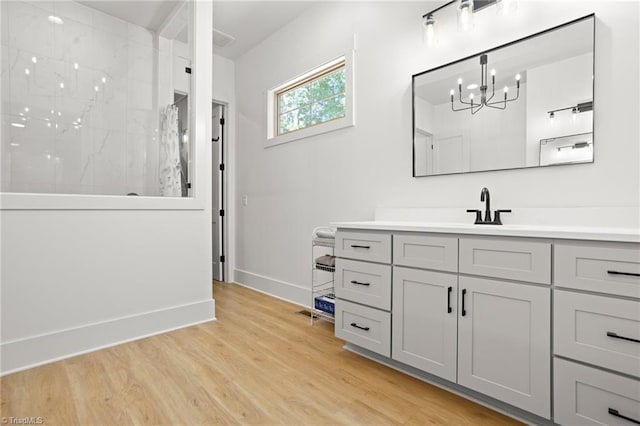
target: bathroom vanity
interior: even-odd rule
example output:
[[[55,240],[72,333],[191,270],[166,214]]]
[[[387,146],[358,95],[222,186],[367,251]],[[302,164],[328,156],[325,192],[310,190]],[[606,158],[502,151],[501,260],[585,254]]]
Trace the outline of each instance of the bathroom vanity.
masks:
[[[337,222],[335,293],[335,334],[346,342],[345,348],[528,422],[563,424],[631,424],[640,420],[640,235],[636,232],[576,228],[458,225],[391,222]]]

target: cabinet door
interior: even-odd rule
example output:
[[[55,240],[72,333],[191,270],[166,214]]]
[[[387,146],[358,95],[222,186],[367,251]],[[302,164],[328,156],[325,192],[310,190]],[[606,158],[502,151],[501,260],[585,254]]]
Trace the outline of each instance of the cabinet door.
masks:
[[[392,358],[419,369],[455,382],[456,378],[457,316],[457,275],[411,269],[400,267],[393,267],[393,298],[392,339]]]
[[[550,418],[550,365],[551,361],[550,344],[550,289],[546,288],[509,282],[461,276],[459,280],[460,298],[458,341],[458,383],[467,387],[548,419]]]

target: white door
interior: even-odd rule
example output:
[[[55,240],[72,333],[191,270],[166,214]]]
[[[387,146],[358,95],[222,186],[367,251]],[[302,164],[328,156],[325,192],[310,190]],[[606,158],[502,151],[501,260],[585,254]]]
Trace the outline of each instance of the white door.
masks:
[[[456,136],[452,137],[444,138],[434,140],[432,146],[433,150],[432,154],[433,162],[433,173],[438,174],[457,173],[465,170],[464,165],[463,138],[462,136]]]
[[[222,245],[222,220],[224,218],[219,215],[222,208],[222,199],[221,186],[222,172],[220,169],[222,154],[222,147],[224,134],[221,120],[224,116],[224,109],[223,105],[213,104],[212,131],[212,246],[212,253],[213,257],[212,261],[213,275],[214,279],[220,281],[224,280],[223,273],[223,264],[220,259],[223,254]]]
[[[398,267],[393,268],[392,358],[422,370],[454,382],[456,381],[457,321],[457,275]]]
[[[459,280],[460,298],[458,341],[458,383],[462,385],[548,419],[550,418],[550,359],[550,288],[500,281],[461,276]]]

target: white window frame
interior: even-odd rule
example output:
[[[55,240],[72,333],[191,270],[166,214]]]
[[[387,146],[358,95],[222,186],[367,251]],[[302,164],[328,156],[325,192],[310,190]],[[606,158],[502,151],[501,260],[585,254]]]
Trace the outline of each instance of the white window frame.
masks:
[[[266,121],[267,135],[265,144],[265,148],[313,136],[355,125],[354,108],[354,86],[353,71],[354,67],[353,58],[353,51],[331,60],[277,86],[272,88],[267,91],[267,114]],[[276,119],[278,113],[276,101],[278,92],[280,92],[284,89],[295,85],[314,76],[323,72],[341,62],[344,62],[345,78],[345,116],[298,130],[293,131],[280,135],[277,134]]]

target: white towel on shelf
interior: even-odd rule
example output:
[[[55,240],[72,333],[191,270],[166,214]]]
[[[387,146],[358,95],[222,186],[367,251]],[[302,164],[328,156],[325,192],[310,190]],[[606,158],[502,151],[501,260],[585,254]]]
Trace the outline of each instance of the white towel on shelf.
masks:
[[[335,238],[335,230],[328,228],[324,228],[320,229],[316,229],[316,236],[320,238],[328,238],[332,239]]]

